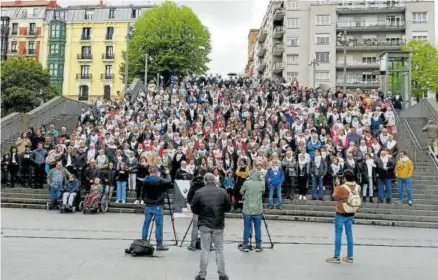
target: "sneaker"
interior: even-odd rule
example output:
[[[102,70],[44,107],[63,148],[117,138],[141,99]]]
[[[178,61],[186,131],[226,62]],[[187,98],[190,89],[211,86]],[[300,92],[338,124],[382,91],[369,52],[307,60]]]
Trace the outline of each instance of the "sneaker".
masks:
[[[135,204],[139,204],[139,200],[137,200],[133,203]]]
[[[144,204],[144,200],[141,200],[141,204],[143,205]]]
[[[262,245],[256,245],[255,253],[256,252],[262,252],[263,250],[264,249],[260,246]]]
[[[301,194],[298,199],[301,200],[303,199],[303,196]]]
[[[342,260],[343,262],[352,263],[353,263],[353,257],[343,257]]]
[[[390,204],[391,203],[391,199],[389,198],[387,198],[386,201],[387,204]]]
[[[215,251],[215,248],[212,246],[210,246],[210,251]]]
[[[196,251],[196,247],[191,245],[190,245],[186,248],[190,251]]]
[[[410,199],[410,201],[408,201],[408,205],[411,206],[413,205],[413,203]]]
[[[157,246],[156,249],[158,251],[168,251],[169,249],[169,248],[162,245],[161,246]]]
[[[399,205],[400,203],[400,205],[404,203],[403,202],[402,200],[397,200],[399,201],[395,201],[395,204]]]
[[[383,203],[383,199],[382,198],[378,198],[377,204],[378,203]]]
[[[373,198],[374,197],[370,197],[369,200],[370,203],[374,203]]]
[[[273,206],[269,206],[269,209],[273,209]]]
[[[117,200],[114,202],[117,204],[120,202]]]
[[[219,276],[219,280],[229,280],[229,278],[226,274],[225,276]]]
[[[317,198],[316,197],[312,197],[312,200],[317,200]]]
[[[204,280],[207,278],[200,277],[202,276],[197,275],[195,278],[195,280]]]
[[[327,261],[325,262],[329,263],[333,263],[340,264],[341,262],[340,258],[338,257],[332,257],[325,260]]]
[[[122,203],[125,204],[125,200],[122,200]]]
[[[307,200],[306,196],[303,196],[303,200]]]
[[[367,197],[363,196],[362,201],[364,204],[366,202],[366,198]]]
[[[250,251],[248,247],[242,247],[241,251],[246,253],[250,252]]]
[[[319,198],[320,201],[324,201],[324,198],[322,197]]]
[[[282,207],[280,206],[276,208],[278,208],[278,210],[282,210]]]

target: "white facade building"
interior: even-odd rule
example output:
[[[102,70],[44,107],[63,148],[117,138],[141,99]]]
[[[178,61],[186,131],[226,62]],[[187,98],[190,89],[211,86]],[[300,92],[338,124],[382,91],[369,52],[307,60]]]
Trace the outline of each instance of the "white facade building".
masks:
[[[435,29],[434,0],[412,0],[408,1],[398,0],[328,0],[310,1],[286,0],[284,1],[271,1],[265,14],[254,48],[254,67],[256,75],[261,78],[278,79],[284,77],[287,81],[296,76],[302,85],[310,86],[324,84],[331,88],[343,87],[345,83],[347,88],[379,88],[379,79],[376,74],[378,67],[377,57],[383,52],[400,50],[401,45],[408,40],[415,39],[428,41],[434,44],[435,40]]]

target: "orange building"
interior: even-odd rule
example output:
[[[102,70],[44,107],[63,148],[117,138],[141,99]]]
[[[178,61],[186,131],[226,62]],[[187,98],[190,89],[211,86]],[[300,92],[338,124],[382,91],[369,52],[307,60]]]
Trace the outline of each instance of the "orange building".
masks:
[[[1,10],[2,20],[7,17],[8,21],[8,28],[7,40],[2,40],[2,44],[6,44],[3,48],[6,50],[6,57],[17,56],[22,56],[33,57],[42,62],[43,62],[45,58],[41,56],[42,45],[44,41],[43,34],[44,20],[47,7],[48,8],[54,8],[58,7],[57,3],[53,0],[47,1],[28,1],[14,0],[16,1],[4,2],[1,3]],[[7,34],[2,34],[3,36]]]
[[[252,77],[254,73],[253,64],[253,51],[259,29],[250,29],[248,36],[248,61],[245,70],[245,72],[248,77]]]

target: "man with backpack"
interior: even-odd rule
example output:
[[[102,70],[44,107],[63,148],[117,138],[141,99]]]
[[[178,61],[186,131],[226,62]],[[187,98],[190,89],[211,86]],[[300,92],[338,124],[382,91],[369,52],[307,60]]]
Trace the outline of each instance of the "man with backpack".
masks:
[[[345,180],[345,183],[341,185],[339,181],[337,181],[333,194],[333,198],[337,201],[336,205],[335,226],[335,252],[333,257],[327,259],[326,262],[331,263],[341,263],[340,255],[342,240],[342,233],[344,226],[345,228],[347,243],[347,256],[341,259],[345,262],[352,263],[353,261],[353,237],[352,226],[355,214],[361,205],[360,186],[355,183],[355,174],[350,170],[348,169],[343,172],[343,176]]]

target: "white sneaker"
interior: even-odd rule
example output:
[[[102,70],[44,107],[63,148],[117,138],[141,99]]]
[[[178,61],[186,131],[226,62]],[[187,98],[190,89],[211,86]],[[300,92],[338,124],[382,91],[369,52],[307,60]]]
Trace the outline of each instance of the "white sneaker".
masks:
[[[120,202],[118,201],[117,199],[115,202],[116,204]]]
[[[301,194],[298,199],[301,200],[303,199],[303,196]]]
[[[125,200],[122,200],[123,205],[125,202]]]
[[[144,200],[141,200],[141,204],[144,204]]]
[[[303,196],[303,200],[307,200],[306,196]]]
[[[137,200],[133,203],[135,204],[139,204],[139,200]]]

